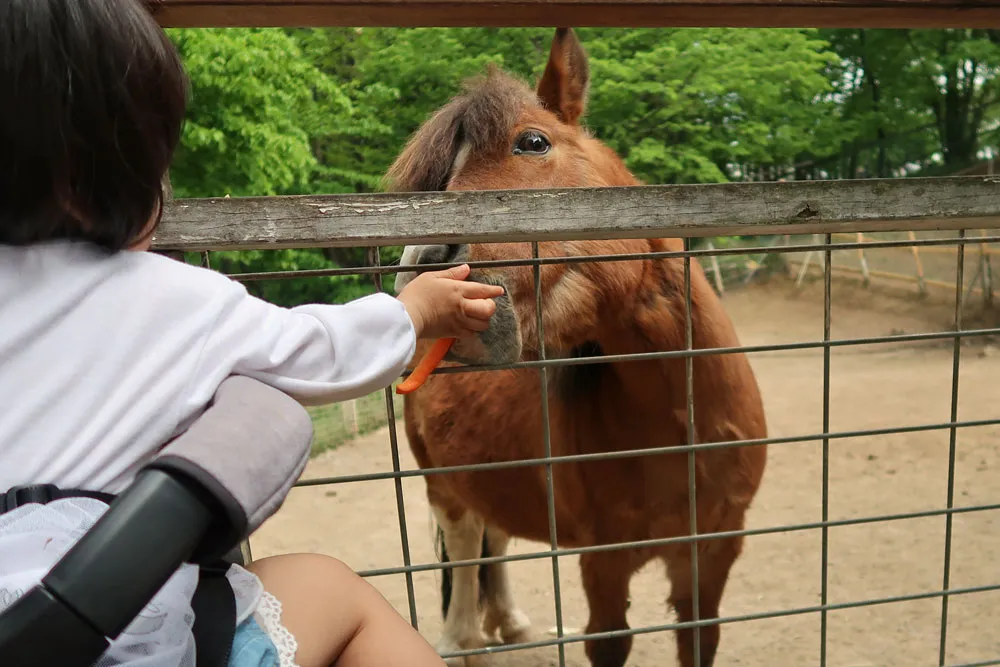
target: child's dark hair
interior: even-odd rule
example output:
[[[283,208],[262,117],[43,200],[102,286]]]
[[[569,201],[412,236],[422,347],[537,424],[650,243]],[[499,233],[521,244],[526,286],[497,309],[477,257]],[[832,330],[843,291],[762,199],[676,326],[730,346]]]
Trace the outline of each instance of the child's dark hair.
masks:
[[[140,0],[1,0],[0,9],[0,244],[21,245],[56,239],[84,239],[116,252],[137,239],[162,204],[161,184],[179,139],[187,102],[187,82],[177,52]]]

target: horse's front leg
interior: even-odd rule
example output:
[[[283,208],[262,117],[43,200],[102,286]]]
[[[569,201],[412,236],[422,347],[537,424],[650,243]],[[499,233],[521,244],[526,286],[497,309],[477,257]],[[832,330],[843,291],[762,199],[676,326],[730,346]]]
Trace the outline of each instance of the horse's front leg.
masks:
[[[698,545],[698,566],[699,620],[718,620],[721,600],[732,566],[741,553],[743,536],[711,540]],[[670,603],[677,613],[678,621],[685,623],[694,621],[693,592],[695,588],[692,574],[690,545],[682,545],[671,550],[666,560],[668,574],[671,584]],[[720,625],[702,625],[697,633],[693,628],[677,629],[678,658],[681,667],[713,667],[720,640]],[[700,660],[696,664],[694,656],[695,638],[697,634]],[[741,520],[734,530],[742,529],[743,525]]]
[[[444,624],[442,636],[437,646],[439,654],[485,647],[485,640],[479,628],[479,598],[478,565],[453,568],[442,572],[445,581],[451,580],[451,587],[443,587]],[[435,519],[442,530],[445,552],[442,560],[459,561],[479,558],[484,532],[484,524],[479,517],[468,511],[451,509],[446,510],[432,504]],[[450,657],[444,662],[451,667],[478,667],[485,664],[485,655]]]
[[[580,557],[581,575],[588,603],[590,616],[586,630],[587,634],[628,629],[627,614],[630,579],[634,571],[629,553],[625,551],[587,552]],[[625,664],[632,647],[632,635],[585,641],[586,653],[593,667],[621,667]]]
[[[483,630],[489,640],[495,637],[498,632],[501,639],[505,644],[513,644],[531,641],[532,637],[531,623],[527,615],[516,606],[510,584],[507,561],[486,565],[487,574],[484,580],[483,597],[485,601],[485,615],[483,621]],[[491,526],[486,527],[486,553],[492,557],[501,557],[506,555],[510,539],[509,535],[498,528]]]

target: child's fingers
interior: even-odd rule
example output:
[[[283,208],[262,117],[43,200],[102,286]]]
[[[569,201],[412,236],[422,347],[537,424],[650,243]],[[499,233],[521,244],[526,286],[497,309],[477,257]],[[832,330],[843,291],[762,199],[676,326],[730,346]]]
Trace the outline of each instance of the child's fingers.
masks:
[[[490,299],[504,295],[504,287],[474,282],[463,282],[461,289],[463,296],[468,299]]]
[[[496,312],[496,303],[490,299],[465,299],[462,305],[462,312],[465,317],[484,321],[488,321],[491,316]]]
[[[440,270],[419,272],[418,278],[425,279],[437,279],[452,280],[463,283],[470,273],[472,268],[467,264],[457,266]]]
[[[484,332],[489,328],[490,320],[497,307],[495,302],[490,299],[466,299],[462,301],[461,312],[459,319],[461,325],[467,329],[472,334]]]
[[[459,266],[453,267],[432,273],[441,277],[446,278],[463,281],[469,276],[471,269],[467,263]]]

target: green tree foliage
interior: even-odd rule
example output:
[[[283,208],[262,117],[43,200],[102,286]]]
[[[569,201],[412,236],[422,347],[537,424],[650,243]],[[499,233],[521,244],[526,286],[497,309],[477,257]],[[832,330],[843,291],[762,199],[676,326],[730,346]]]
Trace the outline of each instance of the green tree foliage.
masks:
[[[204,30],[186,29],[169,32],[182,55],[191,80],[192,98],[181,146],[171,171],[177,197],[198,196],[298,194],[313,191],[313,180],[320,165],[312,147],[313,137],[328,133],[352,112],[350,101],[336,81],[305,58],[297,41],[283,31],[259,29]]]
[[[814,175],[825,177],[887,177],[909,175],[953,174],[976,161],[982,148],[997,146],[997,106],[1000,100],[1000,31],[974,30],[870,30],[822,30],[840,60],[829,74],[838,91],[837,114],[841,128],[839,150],[815,160]]]
[[[957,172],[998,142],[1000,30],[910,30],[580,29],[579,34],[591,58],[590,129],[620,153],[632,171],[647,184],[920,175]],[[544,68],[552,34],[550,29],[341,29],[171,30],[191,76],[193,96],[188,122],[171,176],[178,197],[364,192],[378,190],[384,172],[417,126],[490,62],[533,83]],[[213,254],[212,265],[229,272],[356,267],[368,263],[364,249],[325,249]],[[286,306],[309,301],[344,301],[374,289],[370,278],[325,277],[303,280],[250,283],[252,291]],[[399,248],[383,250],[382,263],[398,261]]]
[[[305,43],[283,30],[241,29],[210,30],[184,29],[168,32],[180,51],[191,80],[192,98],[182,140],[170,173],[176,197],[271,195],[351,191],[350,179],[368,177],[364,172],[340,174],[337,164],[325,164],[319,146],[347,132],[353,136],[366,127],[385,132],[377,123],[356,122],[356,108],[344,85],[304,55]],[[250,291],[266,299],[289,306],[318,301],[340,302],[372,291],[372,282],[353,276],[248,282]],[[211,253],[212,266],[229,273],[333,268],[336,264],[322,249]]]
[[[432,29],[340,29],[294,31],[294,35],[309,46],[304,47],[313,65],[338,81],[348,93],[356,111],[352,124],[342,125],[341,132],[324,137],[317,143],[323,162],[345,176],[344,184],[351,191],[365,192],[378,189],[382,176],[409,136],[433,111],[459,92],[463,81],[484,71],[489,62],[522,76],[531,74],[530,66],[543,65],[551,31],[546,30]]]
[[[648,183],[716,182],[757,177],[787,163],[829,133],[825,126],[831,114],[831,85],[823,70],[836,59],[814,30],[696,30],[686,29],[667,31],[604,31],[609,34],[587,43],[592,56],[592,100],[589,121],[596,133],[622,155],[634,173]]]

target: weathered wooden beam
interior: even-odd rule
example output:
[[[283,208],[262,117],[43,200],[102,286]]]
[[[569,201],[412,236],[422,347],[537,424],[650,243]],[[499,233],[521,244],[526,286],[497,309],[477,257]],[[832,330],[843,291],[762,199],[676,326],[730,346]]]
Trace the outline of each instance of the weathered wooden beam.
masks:
[[[757,27],[802,27],[806,26],[892,28],[1000,28],[1000,1],[996,0],[528,0],[147,0],[164,26],[184,27],[335,26],[363,27],[374,26],[433,26],[448,27],[471,26],[509,27],[522,26],[683,27],[700,26]]]
[[[1000,177],[949,177],[924,179],[739,183],[619,188],[273,197],[174,200],[169,206],[154,241],[154,248],[191,250],[392,245],[439,242],[501,242],[539,240],[824,233],[974,228],[1000,228]]]

